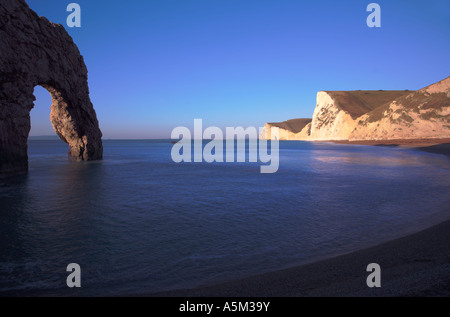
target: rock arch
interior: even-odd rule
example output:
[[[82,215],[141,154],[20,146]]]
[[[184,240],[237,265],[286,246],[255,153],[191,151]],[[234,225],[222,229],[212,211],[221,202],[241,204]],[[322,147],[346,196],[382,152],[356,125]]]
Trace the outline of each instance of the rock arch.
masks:
[[[87,78],[87,69],[78,49],[62,25],[52,23],[44,17],[38,17],[36,13],[30,9],[24,0],[1,0],[0,5],[0,176],[24,173],[28,170],[27,141],[30,128],[30,112],[34,105],[34,87],[40,85],[47,89],[52,97],[52,102],[50,119],[56,134],[70,146],[69,156],[77,160],[96,160],[102,158],[103,150],[101,138],[102,136],[94,108],[90,100]]]

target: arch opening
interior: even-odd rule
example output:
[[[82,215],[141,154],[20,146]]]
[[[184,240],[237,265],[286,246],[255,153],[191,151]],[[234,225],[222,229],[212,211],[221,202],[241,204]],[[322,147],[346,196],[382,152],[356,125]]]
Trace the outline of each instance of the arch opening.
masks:
[[[34,86],[33,94],[35,98],[34,102],[34,106],[30,113],[30,122],[31,126],[29,135],[29,139],[45,138],[46,139],[52,138],[53,139],[57,137],[53,128],[50,117],[51,110],[51,106],[53,102],[52,97],[49,91],[41,85]]]

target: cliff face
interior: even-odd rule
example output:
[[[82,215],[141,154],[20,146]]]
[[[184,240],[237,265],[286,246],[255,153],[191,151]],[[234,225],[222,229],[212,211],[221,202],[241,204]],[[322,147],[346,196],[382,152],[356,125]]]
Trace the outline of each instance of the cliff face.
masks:
[[[354,129],[349,137],[350,140],[373,140],[406,139],[437,138],[450,138],[450,76],[448,78],[420,90],[398,98],[391,102],[369,112],[358,118]]]
[[[450,138],[450,133],[450,77],[418,91],[320,91],[317,95],[317,103],[309,129],[300,132],[292,130],[285,126],[286,131],[280,132],[280,140],[282,136],[289,140],[348,140],[352,141],[361,140],[382,140],[405,139],[438,138]],[[268,122],[260,138],[270,138],[269,128],[278,124]]]
[[[322,91],[317,93],[317,105],[314,111],[311,126],[311,132],[309,136],[311,140],[329,140],[332,135],[334,140],[343,140],[347,139],[355,124],[353,119],[349,113],[341,108],[341,103],[329,92]]]
[[[43,17],[38,17],[23,0],[1,0],[0,5],[0,176],[23,173],[28,170],[27,141],[30,128],[30,111],[34,105],[34,86],[40,85],[47,89],[52,97],[51,122],[56,133],[64,141],[69,144],[71,157],[77,160],[90,160],[101,159],[103,150],[100,131],[95,111],[89,97],[89,90],[87,80],[87,69],[79,50],[63,27],[52,23]]]
[[[283,122],[277,123],[266,123],[259,137],[261,139],[272,139],[273,137],[271,130],[272,127],[276,127],[279,128],[279,140],[300,140],[306,137],[308,137],[311,125],[311,119],[292,119]]]
[[[311,133],[311,139],[316,140],[348,140],[356,125],[357,118],[364,114],[373,110],[399,97],[406,95],[410,91],[322,91],[317,94],[317,105],[314,112],[313,117]]]

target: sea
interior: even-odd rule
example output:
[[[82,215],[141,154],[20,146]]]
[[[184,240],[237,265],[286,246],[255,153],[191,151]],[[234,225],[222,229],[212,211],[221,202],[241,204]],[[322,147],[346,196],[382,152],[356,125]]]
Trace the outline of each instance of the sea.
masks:
[[[68,145],[58,139],[29,139],[29,174],[0,179],[0,296],[95,296],[148,295],[169,290],[191,288],[219,283],[291,267],[368,247],[418,231],[450,218],[450,162],[447,156],[405,148],[334,144],[323,142],[280,141],[279,168],[276,173],[260,173],[261,162],[207,163],[174,162],[171,157],[172,140],[104,140],[104,160],[78,163],[67,158]],[[71,271],[66,268],[73,262],[80,266],[80,287],[68,287],[67,281]]]

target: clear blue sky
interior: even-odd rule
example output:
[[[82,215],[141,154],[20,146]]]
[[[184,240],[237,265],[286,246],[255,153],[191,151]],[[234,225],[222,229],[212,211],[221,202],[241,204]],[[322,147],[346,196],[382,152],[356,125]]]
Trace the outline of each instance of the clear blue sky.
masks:
[[[202,118],[206,126],[262,126],[265,122],[312,116],[317,90],[392,89],[419,89],[450,75],[450,1],[426,0],[422,1],[400,0],[373,1],[355,0],[328,1],[270,0],[136,0],[129,1],[83,0],[26,0],[32,9],[54,22],[63,24],[78,46],[88,67],[91,96],[105,138],[169,138],[172,129],[178,126],[192,126],[194,118]],[[34,91],[37,99],[35,108],[32,112],[32,135],[54,135],[49,120],[50,98],[42,87]],[[82,8],[82,28],[68,28],[66,6],[71,2],[77,2]],[[381,5],[381,28],[368,28],[366,7],[371,1]]]

